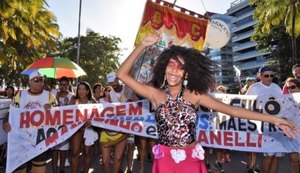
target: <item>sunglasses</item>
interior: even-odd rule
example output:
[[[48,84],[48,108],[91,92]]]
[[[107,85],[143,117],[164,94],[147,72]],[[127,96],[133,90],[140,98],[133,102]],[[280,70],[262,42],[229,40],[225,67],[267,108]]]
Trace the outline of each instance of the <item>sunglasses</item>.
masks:
[[[292,86],[287,86],[287,89],[296,89],[297,88],[296,85],[290,85]]]
[[[262,76],[264,76],[264,78],[269,78],[269,77],[273,78],[274,76],[274,74],[267,74]]]
[[[35,78],[31,80],[36,83],[40,82],[44,82],[44,79],[42,78]]]

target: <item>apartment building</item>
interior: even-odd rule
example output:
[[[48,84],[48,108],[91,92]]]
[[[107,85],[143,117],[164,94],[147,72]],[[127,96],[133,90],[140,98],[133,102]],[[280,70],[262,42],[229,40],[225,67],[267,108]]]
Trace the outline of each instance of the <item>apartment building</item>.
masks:
[[[263,66],[268,61],[264,57],[270,53],[259,53],[256,48],[257,43],[250,40],[254,30],[254,27],[257,23],[257,21],[253,20],[253,13],[256,8],[249,5],[249,0],[236,0],[232,2],[230,7],[227,11],[226,15],[232,16],[231,21],[232,26],[231,31],[232,37],[231,39],[232,43],[233,63],[237,68],[241,70],[241,80],[244,81],[248,77],[255,77],[259,68]]]

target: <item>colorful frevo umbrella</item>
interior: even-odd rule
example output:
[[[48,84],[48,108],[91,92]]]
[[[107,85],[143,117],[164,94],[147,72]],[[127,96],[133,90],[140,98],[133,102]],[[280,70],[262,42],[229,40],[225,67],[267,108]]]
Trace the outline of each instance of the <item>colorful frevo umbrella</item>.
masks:
[[[37,71],[45,75],[49,78],[53,78],[58,79],[64,76],[70,78],[77,78],[80,76],[86,75],[86,74],[81,67],[72,61],[68,60],[68,59],[60,57],[45,57],[47,58],[42,58],[36,61],[27,67],[21,74],[26,75],[30,75],[33,71]]]

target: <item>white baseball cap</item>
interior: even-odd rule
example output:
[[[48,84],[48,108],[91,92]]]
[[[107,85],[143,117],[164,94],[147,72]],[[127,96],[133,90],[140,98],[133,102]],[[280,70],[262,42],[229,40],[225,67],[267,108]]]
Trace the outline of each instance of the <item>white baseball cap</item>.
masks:
[[[43,74],[37,71],[32,72],[29,76],[29,80],[31,80],[37,78],[43,78],[44,77]]]
[[[108,83],[113,82],[115,81],[116,77],[116,73],[115,72],[111,72],[107,74],[107,81]]]

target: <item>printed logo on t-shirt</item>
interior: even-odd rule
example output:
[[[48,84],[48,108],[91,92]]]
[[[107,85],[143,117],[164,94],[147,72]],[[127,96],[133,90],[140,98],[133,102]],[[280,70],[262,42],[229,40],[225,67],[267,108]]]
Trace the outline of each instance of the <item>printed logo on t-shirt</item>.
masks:
[[[39,102],[35,101],[37,102],[32,102],[26,103],[28,104],[24,106],[24,109],[30,109],[41,108],[42,106]]]

